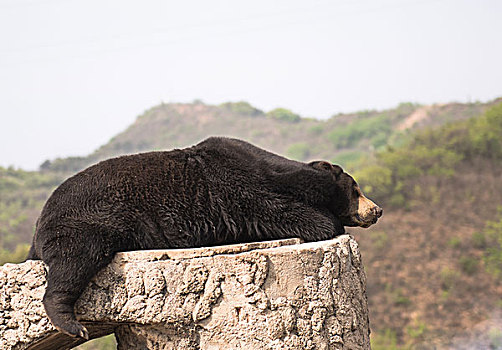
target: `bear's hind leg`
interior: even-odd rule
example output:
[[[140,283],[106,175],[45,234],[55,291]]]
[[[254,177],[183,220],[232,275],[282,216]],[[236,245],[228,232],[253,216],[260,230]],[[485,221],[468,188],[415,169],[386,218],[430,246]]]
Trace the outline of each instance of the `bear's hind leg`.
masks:
[[[85,339],[89,338],[88,332],[86,328],[76,320],[74,308],[76,302],[94,275],[112,260],[113,256],[110,252],[102,252],[92,251],[91,247],[97,247],[88,240],[85,242],[76,242],[75,237],[59,237],[49,248],[44,250],[42,259],[48,264],[47,286],[43,301],[46,312],[53,325],[60,331],[72,337],[80,337]]]

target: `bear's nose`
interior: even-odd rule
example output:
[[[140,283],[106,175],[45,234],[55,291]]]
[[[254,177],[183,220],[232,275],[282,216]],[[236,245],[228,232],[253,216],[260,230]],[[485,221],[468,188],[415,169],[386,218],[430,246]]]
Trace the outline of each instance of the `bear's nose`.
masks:
[[[380,207],[376,206],[372,208],[372,211],[375,217],[380,218],[383,214],[383,209]]]

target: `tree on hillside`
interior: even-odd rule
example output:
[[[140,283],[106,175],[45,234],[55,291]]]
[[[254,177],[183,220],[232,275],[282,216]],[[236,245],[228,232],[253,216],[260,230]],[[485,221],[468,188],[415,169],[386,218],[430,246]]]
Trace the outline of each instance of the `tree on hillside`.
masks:
[[[298,114],[293,113],[291,110],[283,108],[277,108],[275,109],[270,111],[266,114],[268,117],[288,122],[299,122],[301,118]]]

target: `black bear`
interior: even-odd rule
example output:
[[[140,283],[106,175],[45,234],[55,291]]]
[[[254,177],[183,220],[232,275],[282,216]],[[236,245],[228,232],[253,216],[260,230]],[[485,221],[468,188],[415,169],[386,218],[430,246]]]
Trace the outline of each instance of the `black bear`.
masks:
[[[42,259],[48,266],[47,287],[43,301],[48,316],[56,328],[65,334],[88,339],[87,330],[75,318],[74,305],[88,283],[98,270],[109,264],[117,251],[197,247],[233,243],[298,237],[306,241],[327,240],[344,232],[344,226],[370,227],[382,214],[382,209],[364,197],[355,181],[338,166],[324,161],[305,163],[289,160],[237,139],[212,137],[190,148],[161,152],[153,152],[124,156],[103,161],[78,173],[61,184],[48,199],[37,222],[33,243],[27,259]]]

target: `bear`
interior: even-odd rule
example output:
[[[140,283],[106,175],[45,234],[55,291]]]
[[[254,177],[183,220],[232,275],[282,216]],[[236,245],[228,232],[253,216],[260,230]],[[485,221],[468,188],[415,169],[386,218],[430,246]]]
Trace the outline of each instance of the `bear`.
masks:
[[[382,214],[382,209],[364,196],[354,179],[339,166],[326,161],[301,162],[287,159],[241,140],[222,137],[211,137],[191,147],[166,151],[158,151],[122,156],[102,161],[65,180],[51,195],[45,204],[37,221],[28,259],[41,259],[48,265],[47,284],[43,304],[50,321],[61,332],[73,337],[89,338],[86,328],[75,319],[74,305],[94,275],[113,260],[115,253],[123,251],[158,249],[187,248],[297,237],[307,242],[330,239],[345,232],[344,226],[370,227]]]

